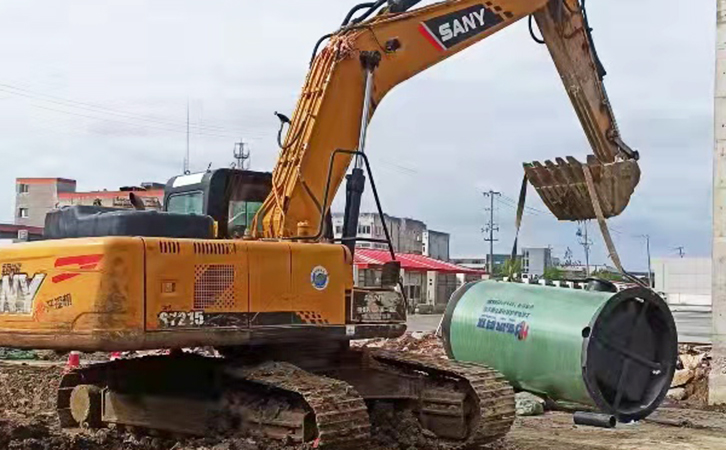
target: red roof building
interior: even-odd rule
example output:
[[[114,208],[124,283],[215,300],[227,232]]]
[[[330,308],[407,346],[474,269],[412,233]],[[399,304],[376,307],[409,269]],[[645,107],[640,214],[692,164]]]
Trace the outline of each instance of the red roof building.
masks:
[[[434,259],[426,256],[415,254],[396,254],[396,260],[400,261],[402,269],[407,271],[424,272],[432,271],[441,273],[452,274],[462,274],[485,275],[486,271],[473,269]],[[354,263],[359,269],[380,268],[386,263],[392,260],[390,252],[381,250],[361,249],[356,249],[354,257]]]
[[[468,268],[422,255],[417,254],[397,253],[395,259],[401,263],[403,287],[411,312],[443,312],[449,299],[455,290],[466,282],[486,277],[486,271]],[[372,287],[380,284],[381,267],[392,260],[390,251],[357,248],[354,257],[354,277],[358,286]]]

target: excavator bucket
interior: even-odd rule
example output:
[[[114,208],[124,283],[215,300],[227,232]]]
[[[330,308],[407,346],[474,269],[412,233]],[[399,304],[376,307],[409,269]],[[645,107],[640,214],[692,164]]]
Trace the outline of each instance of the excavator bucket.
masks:
[[[584,170],[589,169],[597,196],[605,218],[617,216],[625,209],[640,179],[640,169],[635,159],[603,163],[597,160],[595,156],[589,154],[586,165],[581,163],[573,157],[557,158],[555,164],[551,161],[525,163],[524,168],[527,177],[551,212],[560,220],[575,221],[597,218]]]

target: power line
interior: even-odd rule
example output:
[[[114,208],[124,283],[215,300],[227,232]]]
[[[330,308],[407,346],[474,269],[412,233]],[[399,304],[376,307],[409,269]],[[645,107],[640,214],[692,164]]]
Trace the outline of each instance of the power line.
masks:
[[[490,243],[489,262],[489,271],[490,275],[493,275],[494,262],[493,259],[494,254],[493,247],[493,243],[499,239],[494,239],[494,231],[499,232],[499,227],[494,222],[494,207],[495,197],[501,197],[501,193],[490,190],[490,191],[483,193],[484,196],[490,198],[490,205],[487,209],[489,212],[489,222],[482,230],[483,233],[488,233],[490,237],[483,239]]]
[[[0,83],[0,92],[5,92],[17,96],[27,98],[34,101],[44,102],[68,108],[78,109],[87,113],[117,116],[117,118],[86,114],[76,111],[56,108],[30,103],[31,107],[94,120],[115,123],[120,123],[130,127],[154,129],[173,132],[186,132],[186,126],[180,123],[148,116],[114,110],[86,103],[63,99],[45,94],[37,94],[27,90],[13,87],[15,91],[3,88],[4,84]],[[237,132],[229,131],[221,127],[189,124],[190,132],[196,135],[221,138],[228,138],[238,136]]]
[[[56,104],[68,107],[88,110],[105,114],[120,116],[135,120],[143,120],[143,121],[175,126],[183,126],[179,121],[175,121],[111,108],[92,103],[78,101],[37,92],[3,83],[0,83],[0,91],[15,95]],[[218,132],[230,132],[232,131],[215,125],[191,125],[192,128],[209,131]]]

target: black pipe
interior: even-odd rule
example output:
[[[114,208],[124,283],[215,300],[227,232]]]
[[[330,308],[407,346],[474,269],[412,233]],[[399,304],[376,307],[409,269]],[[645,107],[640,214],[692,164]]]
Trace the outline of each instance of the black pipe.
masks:
[[[326,39],[328,39],[333,36],[333,33],[329,33],[322,36],[316,43],[313,50],[309,65],[311,68],[312,66],[320,46]]]
[[[400,13],[405,12],[420,2],[422,0],[388,0],[389,6],[389,11],[392,13]]]
[[[344,215],[344,221],[342,233],[343,242],[350,250],[353,255],[355,251],[357,233],[362,195],[365,187],[365,176],[363,170],[359,168],[354,168],[350,175],[346,176],[347,180],[346,187],[346,201]]]
[[[350,21],[355,13],[360,10],[366,8],[370,9],[374,7],[376,4],[375,2],[372,2],[368,3],[362,3],[355,6],[349,11],[341,25],[341,27],[344,27],[350,23]]]
[[[617,422],[615,416],[608,414],[580,411],[576,411],[573,415],[574,424],[592,426],[603,428],[614,428]]]

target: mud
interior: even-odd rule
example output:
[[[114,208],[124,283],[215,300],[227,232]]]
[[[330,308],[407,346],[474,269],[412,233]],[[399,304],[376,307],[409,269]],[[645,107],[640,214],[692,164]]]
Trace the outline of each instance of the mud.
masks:
[[[65,362],[33,361],[26,365],[0,363],[0,449],[17,450],[280,450],[311,450],[314,446],[285,447],[278,442],[261,441],[243,437],[191,439],[174,436],[141,436],[129,431],[108,429],[93,431],[72,432],[59,429],[55,412],[55,391]],[[518,417],[511,432],[503,440],[478,450],[577,450],[581,449],[618,450],[674,449],[683,450],[698,449],[709,450],[726,449],[726,408],[709,408],[701,401],[707,397],[707,374],[698,374],[691,383],[694,387],[686,402],[670,402],[647,420],[607,430],[573,425],[571,415],[563,412],[547,412],[542,417]],[[372,411],[373,442],[363,448],[367,450],[438,450],[437,446],[419,426],[415,417],[391,407],[380,406]],[[413,334],[394,340],[373,340],[362,343],[367,346],[396,350],[406,349],[415,353],[443,356],[443,350],[433,334]]]

